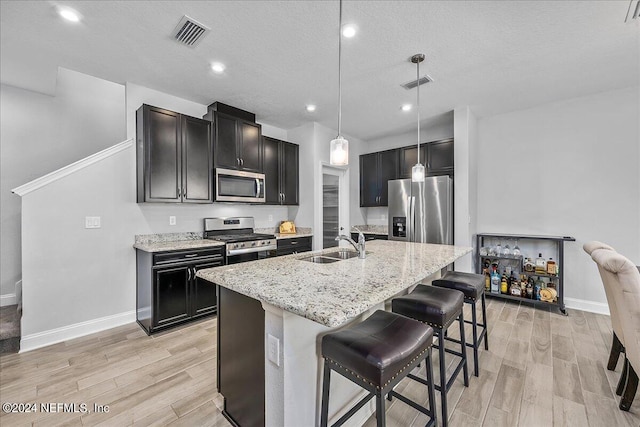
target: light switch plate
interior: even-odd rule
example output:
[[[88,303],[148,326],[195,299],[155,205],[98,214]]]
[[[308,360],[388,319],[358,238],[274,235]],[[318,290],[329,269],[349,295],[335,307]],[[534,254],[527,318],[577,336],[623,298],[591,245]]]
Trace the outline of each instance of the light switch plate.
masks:
[[[268,351],[268,359],[277,366],[280,366],[279,355],[279,339],[270,334],[267,335],[268,341],[267,339]]]
[[[101,217],[94,217],[86,216],[85,219],[85,227],[86,229],[90,229],[101,228]]]
[[[273,221],[273,215],[268,215],[268,221],[271,222]]]
[[[169,219],[169,225],[173,225],[172,226],[176,225],[176,217],[174,216],[170,216]]]

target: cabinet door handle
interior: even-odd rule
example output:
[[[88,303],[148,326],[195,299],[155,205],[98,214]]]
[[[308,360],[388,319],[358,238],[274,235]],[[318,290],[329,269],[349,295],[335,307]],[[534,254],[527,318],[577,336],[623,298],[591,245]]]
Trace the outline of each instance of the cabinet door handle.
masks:
[[[283,198],[283,202],[286,202],[286,194],[284,193],[282,193]]]
[[[198,254],[196,253],[192,254],[189,254],[185,255],[185,258],[189,258],[198,256]]]
[[[239,167],[240,165],[240,158],[236,158],[237,164]]]
[[[192,280],[191,279],[191,268],[189,268],[187,269],[188,277],[188,281]]]
[[[240,158],[240,165],[243,166],[244,165],[244,161],[243,158]]]

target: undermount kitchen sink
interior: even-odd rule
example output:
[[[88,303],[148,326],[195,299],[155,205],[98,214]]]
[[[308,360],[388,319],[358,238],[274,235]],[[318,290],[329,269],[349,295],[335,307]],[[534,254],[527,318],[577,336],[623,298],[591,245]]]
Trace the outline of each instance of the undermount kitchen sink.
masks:
[[[323,254],[322,256],[326,257],[344,259],[348,259],[356,257],[358,257],[358,253],[354,251],[342,250],[339,251],[331,252]]]
[[[309,257],[301,258],[301,260],[307,261],[315,263],[331,263],[340,261],[340,259],[326,257],[324,256],[311,256]]]
[[[358,252],[347,250],[340,250],[326,253],[300,258],[300,260],[316,263],[331,263],[339,261],[358,257]],[[366,252],[367,254],[370,252]]]

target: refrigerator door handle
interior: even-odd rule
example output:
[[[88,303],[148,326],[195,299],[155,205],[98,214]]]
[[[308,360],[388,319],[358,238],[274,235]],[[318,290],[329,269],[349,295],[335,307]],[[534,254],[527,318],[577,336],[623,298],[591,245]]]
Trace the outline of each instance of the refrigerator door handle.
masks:
[[[415,197],[411,195],[408,199],[409,209],[409,217],[407,221],[407,233],[409,242],[415,242]]]

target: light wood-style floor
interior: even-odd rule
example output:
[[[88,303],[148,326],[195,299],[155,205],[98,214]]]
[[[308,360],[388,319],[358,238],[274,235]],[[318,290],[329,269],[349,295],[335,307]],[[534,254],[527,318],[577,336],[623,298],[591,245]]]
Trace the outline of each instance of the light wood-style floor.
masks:
[[[58,413],[0,414],[1,427],[29,425],[47,426],[70,425],[144,426],[151,425],[211,426],[220,427],[229,425],[218,409],[220,403],[215,388],[216,350],[216,323],[214,318],[148,337],[136,323],[21,354],[0,356],[0,402],[87,403],[91,413]],[[614,373],[605,369],[611,337],[610,319],[606,316],[571,310],[567,318],[557,313],[488,298],[489,334],[490,351],[481,351],[481,377],[470,376],[470,388],[464,388],[460,377],[449,394],[450,426],[545,426],[640,427],[640,392],[629,413],[621,412],[614,391],[622,366],[622,360]],[[387,426],[423,426],[426,420],[413,409],[395,399],[387,408]],[[415,399],[426,401],[426,391],[415,382],[406,380],[396,389]],[[109,406],[109,413],[93,412],[93,404]],[[365,425],[375,426],[373,416]]]

